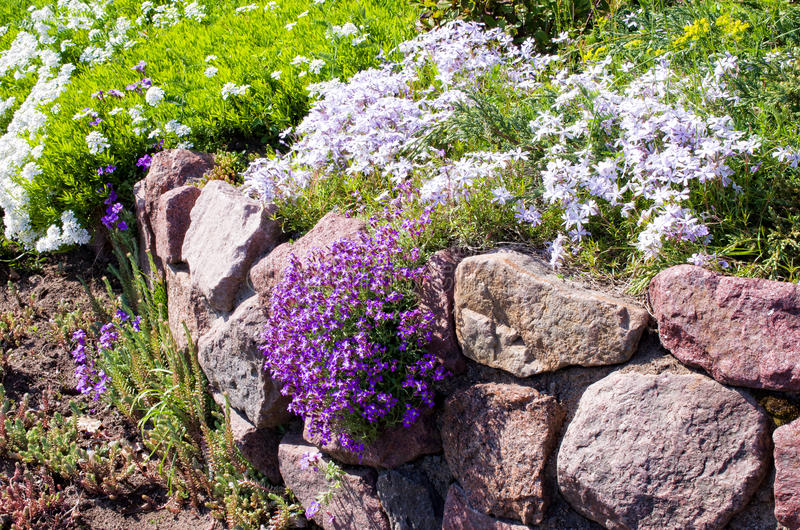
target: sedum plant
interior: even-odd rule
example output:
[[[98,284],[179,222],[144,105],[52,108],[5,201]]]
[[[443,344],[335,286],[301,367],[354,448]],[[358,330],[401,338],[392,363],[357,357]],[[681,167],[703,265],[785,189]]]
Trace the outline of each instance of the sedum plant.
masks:
[[[283,383],[282,393],[293,397],[289,409],[306,419],[311,435],[319,435],[324,443],[336,440],[349,450],[359,452],[385,428],[400,424],[410,427],[425,409],[434,405],[432,383],[443,378],[446,374],[433,355],[424,351],[430,336],[430,316],[417,307],[413,286],[423,278],[423,268],[416,266],[420,250],[403,248],[400,230],[386,224],[359,240],[341,240],[303,260],[293,256],[272,296],[269,317],[262,350],[273,378]],[[404,224],[412,235],[419,235],[426,220]]]

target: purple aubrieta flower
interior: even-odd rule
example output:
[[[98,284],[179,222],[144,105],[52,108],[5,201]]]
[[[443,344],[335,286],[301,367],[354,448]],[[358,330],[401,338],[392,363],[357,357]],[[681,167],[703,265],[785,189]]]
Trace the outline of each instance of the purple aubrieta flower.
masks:
[[[419,310],[413,288],[424,276],[423,268],[412,264],[420,257],[418,249],[405,249],[400,243],[401,236],[419,235],[430,218],[406,222],[403,232],[388,225],[377,227],[373,235],[356,240],[343,240],[333,243],[328,249],[316,251],[302,261],[293,256],[271,298],[270,315],[261,348],[273,378],[283,383],[282,393],[293,398],[288,409],[304,418],[311,434],[320,436],[323,444],[335,437],[342,446],[354,452],[363,451],[362,434],[347,432],[341,425],[361,425],[359,432],[401,424],[408,427],[420,417],[422,409],[433,406],[433,382],[443,379],[446,374],[433,355],[425,351],[431,332],[432,315]]]
[[[122,204],[118,202],[114,202],[117,200],[117,195],[110,184],[106,184],[106,187],[109,191],[108,195],[104,202],[107,206],[106,213],[101,219],[102,224],[110,230],[117,229],[121,231],[127,229],[127,224],[118,217],[123,208]],[[108,168],[117,168],[114,166],[108,166]]]
[[[307,519],[312,519],[319,511],[321,507],[320,503],[315,500],[310,503],[308,507],[305,511],[305,515]]]
[[[136,166],[141,168],[143,171],[147,171],[151,164],[152,160],[152,156],[148,154],[145,154],[136,161]]]

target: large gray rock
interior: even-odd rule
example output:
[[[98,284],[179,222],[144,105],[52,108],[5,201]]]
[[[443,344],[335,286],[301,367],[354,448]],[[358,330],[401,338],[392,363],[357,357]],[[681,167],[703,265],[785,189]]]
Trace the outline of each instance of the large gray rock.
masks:
[[[729,277],[692,265],[681,265],[664,270],[653,279],[649,288],[650,299],[657,319],[662,343],[682,362],[692,366],[701,367],[720,382],[733,385],[788,391],[800,391],[800,288],[797,284],[752,278]]]
[[[780,427],[773,432],[773,437],[775,446],[774,455],[776,474],[774,486],[775,492],[775,515],[778,521],[790,530],[800,530],[800,418],[791,423]]]
[[[505,370],[519,377],[527,377],[541,372],[554,371],[569,365],[597,366],[624,362],[632,356],[649,319],[647,311],[630,302],[578,287],[556,277],[545,264],[529,256],[514,252],[505,251],[466,258],[459,265],[456,272],[455,301],[456,330],[464,355],[480,363]]]
[[[324,446],[319,435],[313,435],[307,427],[303,434],[305,440],[315,445],[338,461],[346,464],[367,466],[379,468],[393,468],[427,454],[437,453],[441,451],[441,438],[433,414],[425,413],[413,424],[407,428],[401,424],[386,430],[372,443],[365,445],[364,450],[358,454],[346,449],[336,440],[332,440]]]
[[[526,524],[541,523],[549,498],[543,483],[545,465],[556,443],[564,412],[554,398],[543,395],[534,389],[516,385],[491,383],[475,385],[453,395],[447,400],[442,420],[442,440],[445,456],[452,474],[464,489],[470,505],[487,515],[518,520]]]
[[[274,247],[280,234],[279,224],[270,218],[259,202],[249,198],[226,182],[215,180],[205,185],[191,212],[191,223],[185,237],[182,249],[182,257],[188,263],[193,280],[215,310],[230,311],[237,293],[253,261],[260,255]]]
[[[442,530],[526,530],[532,527],[513,521],[496,519],[473,508],[469,503],[463,490],[457,484],[453,484],[448,492],[444,510]]]
[[[376,472],[368,468],[343,468],[341,487],[336,489],[328,505],[322,506],[312,519],[326,530],[353,530],[357,529],[382,530],[390,530],[389,522],[381,507],[376,490]],[[322,456],[317,448],[305,442],[299,434],[288,433],[282,440],[279,447],[278,456],[281,474],[287,487],[293,492],[303,507],[308,510],[321,493],[333,490],[321,470],[307,464],[308,458],[320,458],[325,463],[332,462],[329,458]]]
[[[186,332],[187,328],[193,344],[197,345],[199,337],[210,328],[212,322],[219,316],[210,306],[199,290],[193,283],[186,267],[178,265],[166,265],[165,271],[168,300],[168,319],[171,332],[177,346],[181,349],[187,349],[189,342]]]
[[[725,387],[703,375],[648,375],[616,372],[590,386],[585,392],[562,441],[557,460],[558,483],[563,495],[576,511],[608,528],[722,528],[736,512],[744,508],[768,470],[770,443],[767,417],[753,399],[739,391]]]
[[[257,428],[272,427],[284,423],[288,418],[287,406],[290,399],[281,395],[279,387],[264,368],[264,357],[258,348],[261,342],[261,336],[267,321],[266,313],[255,294],[241,303],[233,313],[217,319],[209,331],[200,338],[198,346],[198,360],[213,389],[220,394],[227,394],[231,407],[239,411]]]
[[[249,273],[249,279],[263,304],[269,304],[272,291],[279,281],[291,255],[295,255],[302,260],[312,251],[316,249],[325,249],[333,243],[342,239],[354,240],[366,233],[366,224],[361,219],[351,218],[335,212],[329,212],[306,234],[292,243],[283,243],[255,263]]]
[[[166,192],[158,199],[156,209],[150,217],[151,223],[155,238],[156,253],[163,264],[173,264],[183,262],[181,252],[185,236],[190,224],[190,213],[202,190],[194,186],[182,186]]]
[[[392,530],[424,530],[441,528],[441,518],[436,516],[432,488],[420,474],[411,474],[392,470],[382,472],[379,476],[377,482],[377,493],[384,511],[388,517]]]

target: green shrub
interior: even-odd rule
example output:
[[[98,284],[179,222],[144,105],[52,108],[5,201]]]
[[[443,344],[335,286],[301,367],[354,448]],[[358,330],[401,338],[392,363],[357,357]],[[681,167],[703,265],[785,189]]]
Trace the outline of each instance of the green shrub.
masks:
[[[97,191],[108,181],[131,202],[130,186],[144,174],[136,165],[138,158],[157,149],[180,146],[209,151],[260,149],[264,143],[277,144],[279,131],[299,121],[309,106],[306,87],[313,82],[339,77],[346,78],[364,67],[375,65],[380,52],[386,54],[407,37],[417,12],[404,0],[329,0],[313,4],[297,0],[238,8],[240,2],[208,1],[202,23],[183,15],[176,24],[158,28],[155,11],[144,12],[139,4],[127,0],[109,4],[107,17],[91,22],[105,36],[113,32],[115,17],[125,16],[135,24],[107,62],[95,65],[79,63],[63,93],[39,109],[45,125],[22,137],[9,133],[0,141],[0,153],[12,173],[0,171],[0,205],[5,209],[7,234],[43,251],[88,239],[77,226],[90,227],[102,211],[102,198]],[[16,98],[2,120],[7,120],[17,110],[35,82],[32,73],[18,81],[11,72],[0,78],[0,103],[10,97]],[[77,44],[57,53],[63,63],[76,62],[91,44],[87,29],[54,33],[55,42],[49,47],[60,50],[60,43],[69,40]],[[156,105],[147,104],[144,87],[138,92],[125,89],[145,77],[163,91],[163,100]],[[179,12],[193,12],[187,2],[160,2],[161,7],[177,6]],[[93,152],[86,140],[90,133],[101,134],[99,147]],[[21,150],[4,152],[3,140],[11,147],[11,140],[21,141]],[[115,172],[98,174],[98,167],[116,166]],[[143,73],[130,69],[142,61],[147,65]],[[121,99],[107,94],[113,88],[125,94]],[[0,43],[9,46],[13,36],[7,34]],[[62,217],[65,211],[74,212],[76,219]],[[91,96],[103,90],[103,100]]]

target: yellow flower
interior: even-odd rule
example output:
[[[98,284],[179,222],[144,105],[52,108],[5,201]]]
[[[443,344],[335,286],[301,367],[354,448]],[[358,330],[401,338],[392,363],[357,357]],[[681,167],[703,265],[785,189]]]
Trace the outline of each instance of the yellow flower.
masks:
[[[750,28],[749,23],[734,18],[729,14],[725,13],[716,19],[715,24],[717,26],[729,37],[737,41],[741,39],[743,33]]]
[[[694,20],[692,24],[686,25],[683,29],[684,31],[682,35],[673,40],[672,45],[677,48],[682,47],[690,41],[696,41],[703,36],[708,34],[710,31],[710,25],[707,18],[704,17],[699,19]]]

